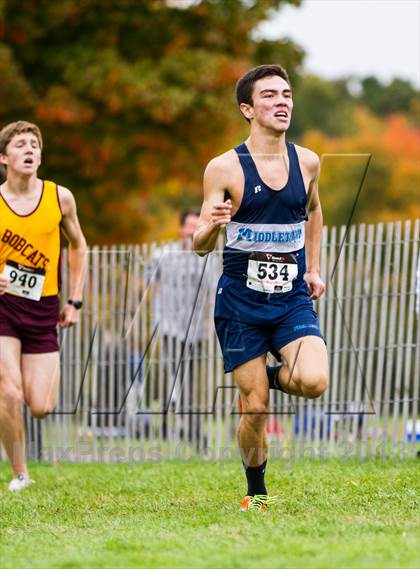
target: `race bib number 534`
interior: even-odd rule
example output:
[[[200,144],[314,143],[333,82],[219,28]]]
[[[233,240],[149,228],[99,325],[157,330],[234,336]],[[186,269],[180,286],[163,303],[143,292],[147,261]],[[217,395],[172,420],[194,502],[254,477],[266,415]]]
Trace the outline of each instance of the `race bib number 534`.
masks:
[[[260,292],[271,293],[282,293],[290,291],[293,285],[293,281],[298,275],[298,267],[295,255],[290,254],[253,253],[248,260],[247,283],[247,287]]]
[[[7,277],[10,281],[6,289],[6,292],[36,301],[40,301],[45,279],[45,270],[40,268],[34,268],[25,266],[9,260],[7,261],[3,272],[3,276]]]

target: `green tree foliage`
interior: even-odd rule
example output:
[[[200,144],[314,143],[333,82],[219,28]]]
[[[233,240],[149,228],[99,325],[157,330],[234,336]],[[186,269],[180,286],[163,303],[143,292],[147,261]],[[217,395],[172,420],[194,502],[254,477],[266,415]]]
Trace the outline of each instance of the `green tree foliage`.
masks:
[[[362,92],[359,99],[363,103],[376,114],[384,116],[392,113],[401,112],[405,112],[413,106],[416,99],[418,100],[419,94],[409,81],[396,78],[387,85],[382,83],[375,77],[369,76],[361,81]]]
[[[300,138],[306,131],[319,130],[331,136],[341,136],[348,133],[353,127],[353,117],[355,105],[354,97],[350,94],[346,80],[328,81],[312,75],[297,77],[293,85],[295,110],[289,136]]]
[[[2,125],[19,118],[35,121],[42,127],[46,145],[43,175],[71,188],[76,195],[83,226],[91,243],[108,243],[114,241],[140,241],[148,238],[156,220],[163,226],[170,220],[173,207],[200,200],[202,171],[207,159],[240,139],[245,123],[240,117],[234,101],[234,83],[250,66],[266,61],[279,61],[294,71],[303,60],[303,52],[290,42],[272,42],[254,39],[253,31],[274,10],[287,3],[299,4],[301,0],[206,0],[188,3],[185,9],[175,0],[68,0],[0,0],[0,121]]]

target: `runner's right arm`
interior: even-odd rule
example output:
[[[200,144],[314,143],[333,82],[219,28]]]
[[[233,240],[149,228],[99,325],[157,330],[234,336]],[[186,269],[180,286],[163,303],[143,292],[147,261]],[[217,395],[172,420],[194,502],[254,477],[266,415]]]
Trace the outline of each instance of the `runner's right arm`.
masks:
[[[204,195],[204,199],[200,215],[199,226],[194,235],[193,240],[193,248],[198,255],[203,256],[209,253],[214,249],[220,230],[226,226],[231,220],[232,207],[232,203],[230,199],[224,201],[225,196],[225,192],[228,188],[228,171],[226,167],[226,160],[221,157],[217,157],[210,162],[205,170],[203,183]]]

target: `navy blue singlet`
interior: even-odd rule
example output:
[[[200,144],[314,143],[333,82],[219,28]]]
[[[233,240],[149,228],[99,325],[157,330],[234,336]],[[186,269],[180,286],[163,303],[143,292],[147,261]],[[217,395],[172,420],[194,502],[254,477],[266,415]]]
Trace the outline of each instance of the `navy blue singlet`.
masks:
[[[289,160],[289,173],[286,185],[280,190],[271,189],[260,177],[253,159],[245,143],[235,147],[243,171],[245,180],[243,198],[239,208],[226,228],[227,241],[224,250],[224,258],[223,269],[224,274],[233,277],[245,278],[249,255],[253,252],[287,253],[298,252],[299,278],[304,272],[304,240],[305,222],[307,218],[306,206],[307,196],[296,150],[293,144],[286,142]]]
[[[296,151],[293,144],[287,143],[289,162],[289,173],[286,185],[281,190],[275,190],[266,185],[260,177],[255,164],[245,144],[235,147],[245,177],[244,192],[240,207],[226,228],[227,242],[224,251],[224,269],[218,283],[215,305],[215,325],[224,359],[224,368],[227,373],[244,363],[270,351],[276,356],[280,349],[296,339],[309,335],[322,337],[317,316],[313,308],[307,285],[303,278],[306,270],[305,253],[304,247],[307,197]],[[268,293],[267,283],[270,278],[276,281]],[[287,274],[288,270],[293,271],[292,283]],[[260,287],[261,279],[266,283]]]

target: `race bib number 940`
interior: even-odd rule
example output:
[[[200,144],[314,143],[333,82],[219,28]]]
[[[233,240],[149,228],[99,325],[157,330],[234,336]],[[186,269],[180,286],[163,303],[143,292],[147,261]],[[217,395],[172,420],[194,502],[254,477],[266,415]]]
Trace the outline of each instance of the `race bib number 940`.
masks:
[[[253,253],[250,257],[248,262],[247,281],[247,287],[260,292],[271,293],[282,293],[290,291],[298,274],[298,267],[295,255],[288,254]]]
[[[6,292],[36,301],[40,301],[45,279],[45,270],[40,268],[33,268],[22,265],[12,261],[7,261],[3,272],[3,276],[7,277],[10,281],[6,289]]]

